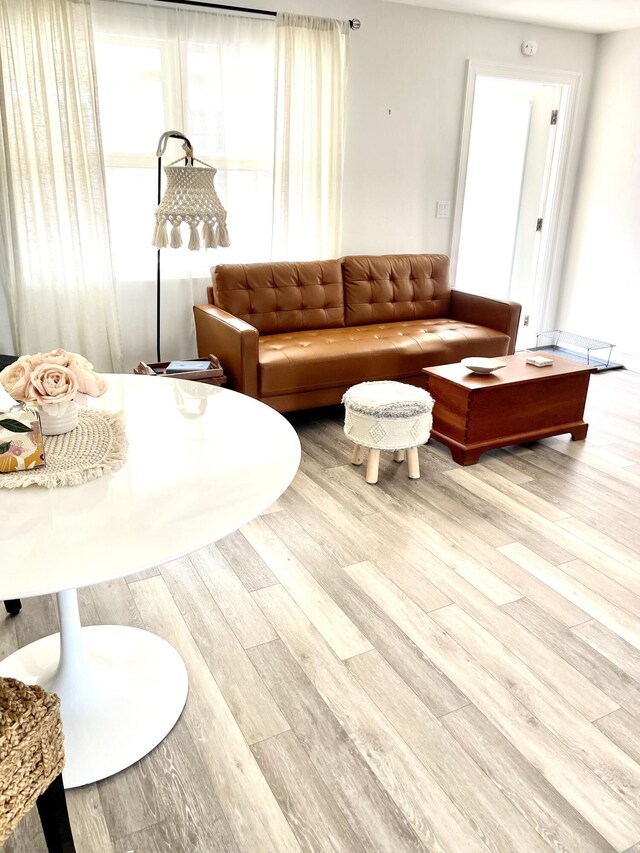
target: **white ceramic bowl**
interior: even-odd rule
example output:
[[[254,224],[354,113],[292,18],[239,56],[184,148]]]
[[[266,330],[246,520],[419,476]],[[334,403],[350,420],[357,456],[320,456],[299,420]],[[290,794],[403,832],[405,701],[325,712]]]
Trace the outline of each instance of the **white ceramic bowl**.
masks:
[[[461,360],[460,363],[474,373],[483,374],[489,374],[507,366],[505,363],[496,358],[476,357],[469,357]]]

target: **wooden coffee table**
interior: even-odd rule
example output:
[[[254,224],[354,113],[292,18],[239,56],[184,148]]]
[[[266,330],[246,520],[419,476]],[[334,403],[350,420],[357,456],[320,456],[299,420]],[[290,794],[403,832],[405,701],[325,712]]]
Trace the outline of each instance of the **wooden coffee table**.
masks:
[[[432,437],[449,447],[454,462],[465,466],[475,464],[485,451],[504,446],[523,443],[569,432],[573,440],[585,440],[588,428],[583,417],[590,375],[596,368],[553,356],[553,366],[537,367],[526,364],[527,353],[499,358],[508,365],[490,375],[476,375],[459,363],[424,368],[428,383],[428,389],[435,401]]]

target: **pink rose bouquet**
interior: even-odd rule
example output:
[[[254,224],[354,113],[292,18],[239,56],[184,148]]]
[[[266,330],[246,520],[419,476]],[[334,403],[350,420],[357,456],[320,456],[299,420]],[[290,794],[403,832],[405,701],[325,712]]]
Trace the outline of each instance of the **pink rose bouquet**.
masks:
[[[48,353],[39,353],[23,356],[0,372],[0,383],[14,399],[36,404],[45,411],[51,414],[64,414],[70,402],[82,402],[82,395],[99,396],[107,390],[107,384],[103,377],[95,372],[91,363],[79,355],[59,348]]]

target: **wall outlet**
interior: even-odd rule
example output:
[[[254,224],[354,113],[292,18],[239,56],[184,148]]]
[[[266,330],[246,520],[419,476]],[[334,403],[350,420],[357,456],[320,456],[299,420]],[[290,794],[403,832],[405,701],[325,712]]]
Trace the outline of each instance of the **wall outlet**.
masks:
[[[437,201],[436,208],[436,218],[443,219],[450,218],[450,201]]]

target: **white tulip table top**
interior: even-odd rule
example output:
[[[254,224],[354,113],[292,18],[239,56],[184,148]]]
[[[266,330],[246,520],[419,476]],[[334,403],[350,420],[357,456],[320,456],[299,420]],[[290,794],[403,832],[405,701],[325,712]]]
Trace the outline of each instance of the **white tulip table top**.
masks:
[[[61,632],[23,647],[0,663],[0,675],[40,684],[60,696],[67,758],[63,777],[68,788],[91,783],[127,767],[146,754],[165,737],[182,713],[188,690],[187,673],[179,654],[159,636],[133,627],[104,625],[81,628],[76,588],[124,577],[191,553],[227,535],[261,513],[288,487],[300,463],[300,445],[294,429],[280,414],[256,400],[216,386],[170,378],[111,375],[107,394],[87,402],[91,407],[124,413],[128,442],[127,461],[120,471],[79,486],[49,490],[35,486],[14,490],[0,489],[1,546],[0,597],[4,600],[57,593]],[[20,616],[7,618],[29,619],[27,605]]]

